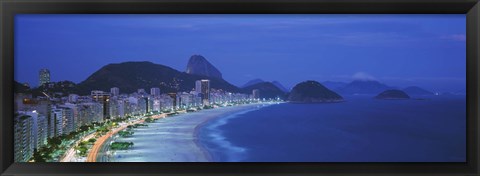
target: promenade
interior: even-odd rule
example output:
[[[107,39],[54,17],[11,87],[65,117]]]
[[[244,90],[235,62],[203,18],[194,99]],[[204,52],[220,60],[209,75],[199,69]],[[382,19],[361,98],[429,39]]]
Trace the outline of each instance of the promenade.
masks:
[[[76,154],[75,147],[76,146],[82,141],[88,141],[90,139],[95,137],[95,133],[93,133],[86,136],[79,140],[66,151],[64,155],[60,160],[60,162],[77,162],[80,160],[74,155]]]

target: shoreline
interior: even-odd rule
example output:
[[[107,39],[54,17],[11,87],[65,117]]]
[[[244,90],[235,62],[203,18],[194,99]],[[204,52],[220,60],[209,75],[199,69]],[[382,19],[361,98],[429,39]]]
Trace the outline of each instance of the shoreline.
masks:
[[[163,122],[150,123],[150,125],[144,129],[135,131],[136,137],[130,138],[122,138],[118,141],[133,141],[135,146],[131,149],[114,151],[111,162],[212,162],[214,159],[210,152],[200,143],[199,133],[202,128],[210,121],[237,113],[250,110],[270,103],[256,103],[237,106],[224,107],[216,109],[204,110],[198,112],[183,114],[165,118]],[[102,151],[104,153],[112,150]]]
[[[208,162],[217,162],[213,160],[216,158],[208,151],[208,150],[205,145],[202,144],[200,140],[200,131],[209,123],[220,118],[225,118],[233,115],[246,113],[247,112],[252,111],[255,109],[261,108],[266,106],[267,105],[272,105],[269,103],[257,103],[253,104],[249,104],[251,108],[246,108],[241,110],[235,111],[231,111],[215,117],[208,119],[199,124],[193,129],[194,137],[194,142],[197,146],[204,154]]]

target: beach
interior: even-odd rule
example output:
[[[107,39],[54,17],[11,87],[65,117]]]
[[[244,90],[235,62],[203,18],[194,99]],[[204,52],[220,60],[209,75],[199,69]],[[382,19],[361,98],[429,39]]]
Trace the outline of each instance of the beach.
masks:
[[[124,138],[120,137],[113,138],[113,141],[120,142],[133,142],[135,146],[127,150],[107,151],[102,151],[110,154],[111,156],[103,162],[207,162],[212,161],[212,157],[202,146],[198,141],[198,132],[202,125],[210,120],[221,117],[225,117],[237,113],[244,111],[248,111],[264,106],[260,103],[256,104],[250,104],[202,110],[197,112],[182,114],[161,119],[159,119],[153,123],[146,123],[149,127],[140,127],[135,129],[133,136]]]

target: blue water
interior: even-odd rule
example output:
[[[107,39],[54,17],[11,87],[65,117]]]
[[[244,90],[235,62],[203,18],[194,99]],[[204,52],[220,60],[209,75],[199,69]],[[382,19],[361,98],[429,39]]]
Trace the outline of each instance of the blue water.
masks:
[[[215,161],[272,162],[464,162],[466,158],[466,102],[465,97],[445,97],[435,96],[425,100],[376,100],[369,97],[355,97],[346,97],[347,102],[326,104],[295,104],[285,103],[267,106],[259,109],[235,114],[208,122],[200,131],[200,142],[213,157]]]

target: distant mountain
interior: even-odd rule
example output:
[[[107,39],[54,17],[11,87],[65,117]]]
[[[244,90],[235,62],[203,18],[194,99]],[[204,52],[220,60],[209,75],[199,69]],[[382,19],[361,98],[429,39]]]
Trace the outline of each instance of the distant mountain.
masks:
[[[195,81],[202,79],[210,79],[210,87],[216,89],[221,89],[232,92],[240,92],[240,89],[224,80],[220,78],[197,75],[180,72],[172,68],[162,65],[149,62],[123,62],[125,63],[109,64],[96,71],[84,81],[78,84],[78,93],[81,95],[89,95],[91,90],[100,90],[109,91],[111,87],[118,87],[121,93],[130,93],[134,92],[138,89],[143,88],[147,90],[153,87],[159,87],[163,93],[164,92],[191,91],[195,86]]]
[[[434,93],[419,87],[415,86],[409,86],[411,87],[404,88],[403,91],[409,95],[412,96],[417,96],[421,95],[419,96],[428,95],[434,95]]]
[[[369,80],[356,80],[344,86],[337,89],[335,90],[341,94],[347,95],[360,94],[378,94],[388,89],[392,89],[392,87],[390,87],[377,81]]]
[[[273,83],[269,82],[263,82],[248,86],[242,89],[244,93],[252,94],[252,92],[254,89],[258,89],[260,93],[260,98],[264,98],[268,99],[270,98],[274,99],[278,97],[279,98],[284,99],[286,98],[286,94],[275,85]]]
[[[405,93],[404,91],[398,90],[386,90],[374,97],[377,99],[392,100],[406,99],[410,99],[410,96]]]
[[[336,93],[330,90],[321,84],[315,81],[306,81],[298,84],[294,86],[288,97],[288,101],[295,103],[317,103],[334,102],[338,102],[343,101],[343,97],[342,97]]]
[[[279,82],[277,81],[275,81],[271,82],[281,90],[286,93],[290,91],[289,90]]]
[[[214,78],[222,79],[222,75],[220,71],[216,68],[208,61],[202,56],[200,55],[192,55],[187,64],[186,73],[191,74],[205,76],[209,77]]]
[[[331,90],[335,90],[345,86],[349,83],[342,82],[326,81],[322,82],[321,84]]]
[[[261,79],[254,79],[252,80],[251,80],[246,83],[242,86],[240,87],[243,88],[256,84],[264,82],[266,82]]]

